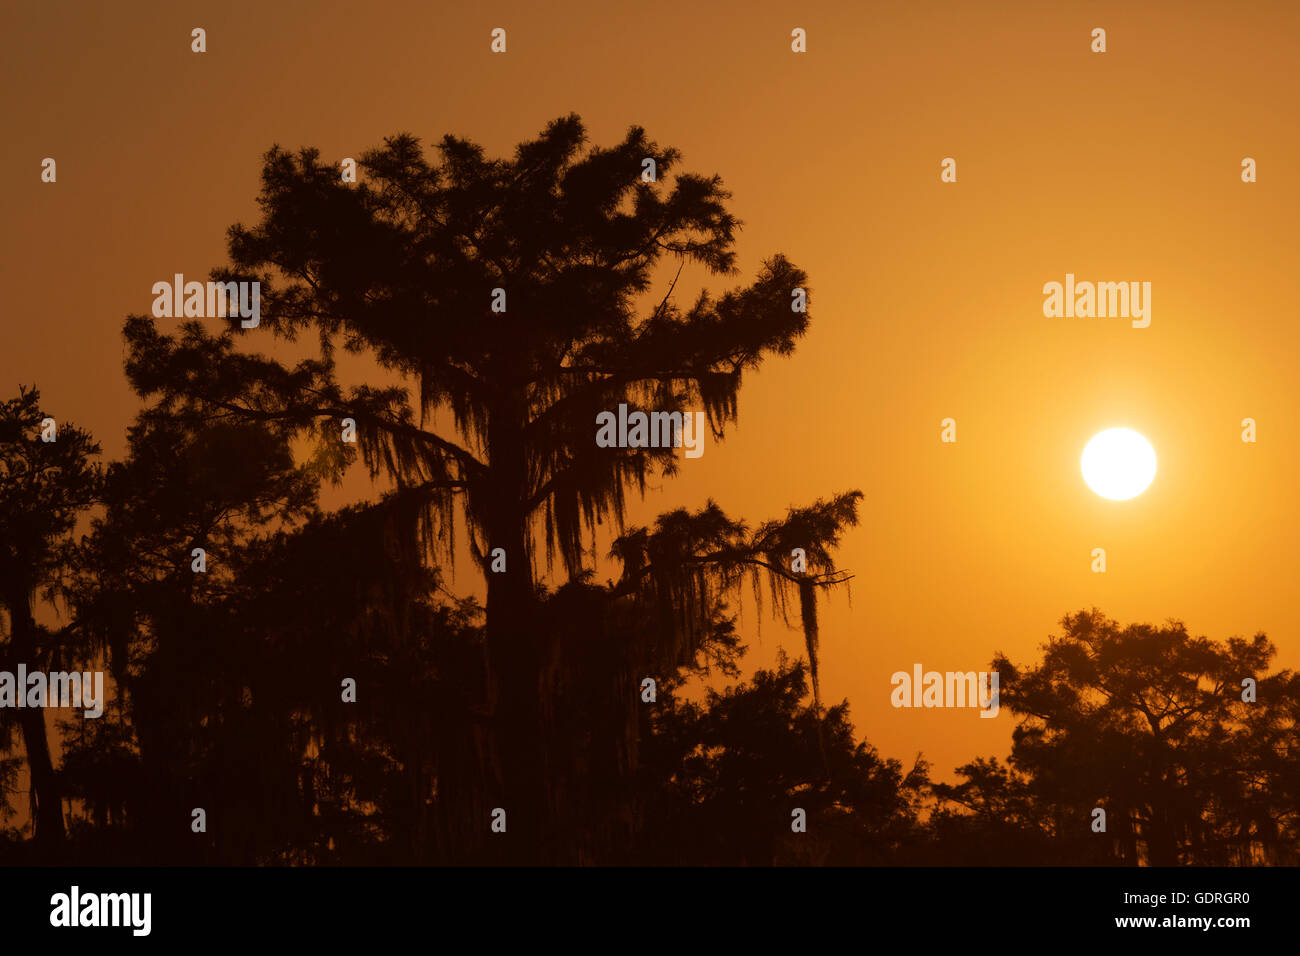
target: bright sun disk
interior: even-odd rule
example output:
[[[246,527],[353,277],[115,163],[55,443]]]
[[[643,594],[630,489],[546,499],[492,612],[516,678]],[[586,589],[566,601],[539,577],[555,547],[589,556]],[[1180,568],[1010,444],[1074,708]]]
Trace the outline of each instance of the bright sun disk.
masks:
[[[1140,494],[1151,484],[1156,472],[1156,456],[1153,447],[1142,435],[1128,428],[1110,428],[1096,434],[1087,444],[1081,457],[1081,468],[1084,479],[1090,489],[1100,496],[1112,500],[1127,500]]]

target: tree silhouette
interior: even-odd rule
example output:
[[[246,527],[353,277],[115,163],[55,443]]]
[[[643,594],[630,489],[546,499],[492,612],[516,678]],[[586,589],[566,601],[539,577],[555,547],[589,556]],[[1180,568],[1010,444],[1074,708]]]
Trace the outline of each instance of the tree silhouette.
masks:
[[[0,656],[0,668],[13,673],[19,663],[33,671],[46,669],[56,656],[58,642],[67,635],[53,634],[36,622],[32,604],[39,590],[54,588],[66,563],[71,532],[79,515],[97,499],[101,474],[94,460],[100,450],[87,433],[68,423],[51,422],[52,432],[44,424],[49,417],[41,408],[39,392],[33,387],[0,404],[0,603],[8,616],[8,632]],[[23,707],[14,718],[0,710],[6,723],[16,718],[22,734],[30,776],[31,814],[38,846],[52,858],[65,837],[60,781],[51,760],[43,707]],[[26,695],[27,687],[17,687],[16,693]]]
[[[104,514],[92,522],[90,535],[78,549],[66,596],[77,617],[82,658],[107,657],[117,693],[113,713],[71,744],[68,754],[81,797],[95,814],[117,805],[133,828],[131,844],[167,863],[194,859],[175,839],[150,839],[149,826],[174,835],[189,822],[191,808],[231,808],[217,839],[250,839],[261,830],[275,828],[276,808],[256,804],[281,792],[259,779],[259,759],[272,759],[271,742],[280,738],[280,760],[294,757],[282,733],[253,722],[263,712],[246,706],[250,694],[259,696],[265,636],[257,619],[245,613],[249,580],[246,568],[257,558],[259,539],[277,528],[291,527],[315,510],[316,481],[295,463],[281,436],[254,422],[204,423],[147,409],[129,433],[128,458],[109,467],[104,481]],[[232,846],[216,847],[203,835],[190,842],[230,861],[252,862],[252,852]],[[109,726],[110,720],[126,725],[126,733]]]
[[[270,150],[264,162],[260,223],[229,230],[230,266],[215,278],[262,282],[262,329],[289,340],[309,331],[319,340],[318,355],[292,366],[237,350],[238,322],[216,335],[191,322],[167,335],[145,316],[127,319],[128,375],[140,394],[156,399],[159,410],[219,421],[260,421],[288,436],[314,435],[320,473],[336,477],[356,452],[339,441],[339,421],[353,418],[364,463],[422,506],[413,513],[431,560],[452,561],[456,520],[462,520],[487,583],[486,636],[491,741],[521,846],[556,846],[548,754],[563,743],[552,734],[542,681],[551,668],[546,638],[535,625],[541,584],[535,544],[574,581],[594,565],[595,531],[606,521],[621,529],[627,490],[677,470],[674,447],[601,448],[594,441],[596,417],[623,404],[670,413],[703,409],[716,436],[735,418],[742,376],[769,355],[789,354],[809,317],[791,305],[807,276],[780,255],[767,259],[753,284],[715,297],[702,291],[687,308],[675,304],[675,278],[656,304],[649,296],[656,267],[665,256],[721,275],[734,272],[736,221],[718,178],[674,172],[680,155],[651,141],[636,126],[612,149],[589,147],[578,117],[556,120],[507,160],[488,159],[477,145],[449,136],[440,141],[436,165],[409,134],[393,137],[361,159],[366,181],[347,185],[316,150]],[[639,537],[621,543],[625,587],[653,586],[676,600],[676,636],[667,658],[690,657],[694,636],[709,629],[712,607],[701,591],[733,588],[747,571],[766,575],[779,599],[795,589],[815,669],[817,589],[847,580],[828,559],[841,528],[856,521],[856,492],[764,525],[755,537],[714,509],[659,530],[673,558],[650,562]],[[385,380],[350,386],[341,381],[336,349],[372,358]],[[792,573],[788,549],[806,549],[808,572]],[[640,178],[645,157],[658,164],[653,182]],[[496,549],[506,557],[503,573],[491,570]]]
[[[928,820],[929,837],[933,841],[925,862],[966,865],[1047,865],[1067,860],[1076,864],[1107,859],[1083,833],[1072,830],[1057,832],[1051,807],[1045,805],[1032,786],[1030,779],[995,758],[978,758],[956,769],[961,781],[956,784],[933,783],[931,789],[938,802]]]
[[[1106,809],[1108,853],[1114,861],[1156,865],[1245,863],[1294,859],[1297,846],[1295,791],[1300,774],[1296,744],[1296,697],[1300,684],[1292,672],[1265,673],[1276,650],[1263,634],[1219,642],[1189,635],[1183,623],[1120,626],[1095,610],[1064,617],[1064,634],[1046,643],[1042,664],[1022,671],[1000,656],[993,663],[1001,675],[1001,703],[1023,719],[1015,732],[1011,763],[1030,777],[1029,789],[1053,817],[1051,829],[1069,838],[1087,833],[1092,809]],[[1247,700],[1245,681],[1255,681],[1257,699]]]
[[[646,862],[677,865],[814,863],[823,864],[894,862],[895,851],[916,837],[917,815],[928,768],[920,761],[907,773],[898,761],[882,759],[870,746],[855,740],[846,701],[823,711],[803,703],[808,693],[808,670],[802,662],[791,663],[782,655],[775,670],[758,670],[752,681],[719,693],[710,691],[702,705],[672,698],[656,711],[643,783],[650,796],[652,820],[645,844]],[[791,830],[793,810],[805,812],[807,830],[796,834]]]

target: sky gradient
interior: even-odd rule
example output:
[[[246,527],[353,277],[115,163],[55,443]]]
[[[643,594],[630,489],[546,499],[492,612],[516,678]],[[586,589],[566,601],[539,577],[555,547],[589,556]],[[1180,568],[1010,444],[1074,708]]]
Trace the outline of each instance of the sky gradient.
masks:
[[[261,156],[270,145],[319,147],[325,157],[355,156],[404,130],[431,141],[454,132],[501,156],[558,116],[578,112],[596,144],[611,145],[634,123],[683,154],[681,169],[722,176],[740,220],[738,275],[728,280],[684,272],[678,298],[750,282],[762,258],[780,251],[809,273],[811,329],[792,357],[769,361],[741,390],[739,426],[630,511],[631,523],[710,498],[753,523],[849,488],[864,491],[860,526],[848,534],[838,558],[857,577],[823,606],[822,698],[849,699],[856,728],[888,757],[927,755],[939,780],[973,756],[1008,752],[1012,715],[981,721],[973,711],[892,709],[889,679],[893,671],[985,669],[997,650],[1028,664],[1063,613],[1094,605],[1123,623],[1177,619],[1212,639],[1266,632],[1280,648],[1279,666],[1300,667],[1300,609],[1293,558],[1300,522],[1294,487],[1300,459],[1295,382],[1300,135],[1294,120],[1300,9],[1291,4],[950,3],[488,4],[139,4],[68,11],[60,4],[9,3],[0,16],[0,67],[7,96],[0,267],[7,295],[0,377],[6,397],[35,382],[49,411],[89,429],[115,458],[138,405],[122,374],[124,316],[150,311],[152,283],[179,272],[198,280],[225,261],[225,228],[255,219]],[[1090,436],[1112,425],[1135,428],[1154,445],[1160,466],[1152,487],[1130,502],[1104,501],[1083,484],[1078,459]],[[1088,280],[1152,282],[1151,327],[1134,330],[1126,319],[1044,318],[1042,285],[1069,274]],[[771,663],[779,646],[801,655],[803,638],[743,609],[750,665]],[[373,492],[360,476],[327,502]],[[208,53],[190,53],[190,29],[206,28]],[[489,53],[489,32],[507,29],[508,53]],[[790,52],[792,28],[808,30],[808,53]],[[958,182],[940,183],[942,158],[957,159]],[[40,161],[57,159],[58,183],[40,182]],[[1107,29],[1107,53],[1090,52],[1092,28]],[[940,421],[957,420],[957,443],[940,443]],[[1241,160],[1258,161],[1258,183],[1241,182]],[[1107,549],[1107,574],[1089,570],[1095,547]],[[1257,420],[1258,442],[1240,441],[1244,417]],[[465,563],[452,588],[478,590]]]

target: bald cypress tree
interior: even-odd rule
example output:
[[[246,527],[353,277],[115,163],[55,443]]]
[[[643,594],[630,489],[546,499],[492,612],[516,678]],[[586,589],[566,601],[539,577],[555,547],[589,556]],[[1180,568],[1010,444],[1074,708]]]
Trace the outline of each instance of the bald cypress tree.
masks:
[[[674,277],[660,295],[654,281],[692,263],[720,277],[735,274],[737,221],[719,178],[678,172],[679,151],[656,144],[635,126],[612,148],[592,147],[577,116],[557,119],[503,160],[468,141],[447,135],[430,152],[412,135],[398,135],[361,157],[362,181],[350,184],[314,149],[268,151],[263,167],[259,222],[229,230],[230,265],[214,278],[262,282],[260,326],[246,331],[236,319],[217,333],[193,321],[174,332],[138,315],[127,320],[128,374],[139,393],[210,418],[251,418],[315,440],[317,465],[335,476],[359,453],[371,472],[421,504],[414,519],[430,561],[451,561],[459,521],[485,578],[490,723],[510,827],[533,860],[551,856],[550,752],[555,746],[545,703],[552,648],[537,619],[542,560],[576,581],[597,564],[595,529],[606,522],[621,530],[628,492],[678,468],[674,447],[598,447],[596,417],[621,405],[670,413],[704,412],[715,437],[736,419],[742,377],[769,356],[789,354],[808,327],[805,274],[780,254],[767,258],[751,283],[717,295],[702,290],[683,305]],[[797,593],[817,686],[815,592],[848,579],[829,559],[842,527],[856,520],[857,493],[849,493],[751,530],[714,507],[623,537],[614,554],[625,563],[618,593],[662,598],[675,608],[661,633],[665,661],[687,656],[716,613],[716,599],[746,580],[767,581],[780,606]],[[293,364],[241,347],[241,336],[293,340],[309,334],[317,344],[313,356]],[[364,355],[382,370],[376,381],[349,385],[338,350]],[[356,446],[338,440],[343,419],[356,422]],[[791,570],[792,548],[806,549],[807,571]]]

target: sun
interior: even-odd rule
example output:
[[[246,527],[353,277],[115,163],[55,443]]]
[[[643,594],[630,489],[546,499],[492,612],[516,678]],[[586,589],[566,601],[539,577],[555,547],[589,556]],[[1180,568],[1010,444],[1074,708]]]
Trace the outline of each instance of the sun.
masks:
[[[1157,465],[1155,452],[1152,446],[1142,435],[1131,429],[1119,427],[1107,429],[1098,433],[1087,444],[1081,457],[1081,468],[1084,480],[1092,491],[1104,498],[1118,501],[1130,499],[1144,492],[1155,477]]]

